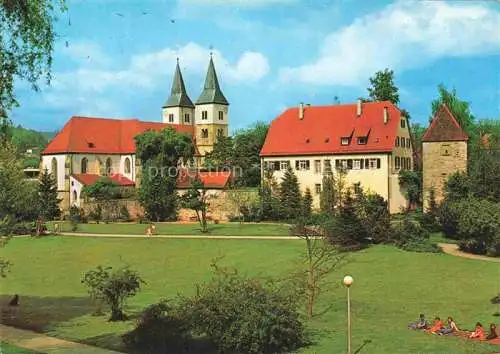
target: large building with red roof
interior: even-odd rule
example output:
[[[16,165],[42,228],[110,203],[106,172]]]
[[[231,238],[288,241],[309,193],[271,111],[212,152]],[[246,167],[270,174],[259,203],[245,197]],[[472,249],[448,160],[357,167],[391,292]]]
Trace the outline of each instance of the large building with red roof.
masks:
[[[300,106],[286,110],[271,123],[261,154],[262,166],[274,171],[273,175],[279,181],[289,166],[294,170],[302,190],[309,188],[313,196],[313,205],[318,208],[322,186],[322,182],[325,171],[333,171],[335,176],[341,168],[346,171],[346,180],[351,187],[361,186],[364,190],[379,194],[388,201],[390,212],[395,213],[408,206],[405,194],[399,184],[398,174],[401,169],[411,170],[413,166],[413,151],[407,119],[395,105],[388,101],[378,102],[364,102],[358,101],[357,104],[322,106]]]
[[[221,91],[212,58],[210,58],[208,69],[203,89],[195,104],[189,99],[178,61],[176,67],[171,92],[162,109],[162,121],[154,122],[135,119],[116,119],[73,116],[53,139],[42,153],[42,169],[47,169],[56,176],[59,194],[62,199],[61,206],[64,211],[73,205],[80,206],[81,191],[84,186],[94,183],[100,176],[108,175],[121,186],[135,186],[138,177],[137,172],[139,164],[135,157],[135,136],[149,130],[159,131],[171,126],[178,132],[190,135],[195,143],[197,157],[201,158],[212,149],[217,137],[228,135],[228,109],[229,103]],[[226,176],[203,176],[213,189],[222,188],[228,183]],[[185,183],[184,179],[178,183]]]

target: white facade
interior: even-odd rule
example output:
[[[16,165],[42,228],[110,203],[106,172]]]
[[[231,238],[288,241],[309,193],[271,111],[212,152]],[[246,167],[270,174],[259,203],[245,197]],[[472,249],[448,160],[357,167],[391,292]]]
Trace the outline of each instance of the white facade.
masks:
[[[71,177],[70,178],[70,206],[75,206],[80,207],[81,205],[80,201],[81,193],[82,190],[84,186],[77,180],[75,178]]]
[[[228,116],[228,106],[220,104],[202,104],[200,105],[196,105],[195,112],[195,124],[201,125],[208,124],[222,124],[229,125]]]
[[[162,119],[163,123],[172,124],[189,125],[193,125],[195,120],[195,112],[194,108],[188,107],[181,107],[175,106],[177,107],[164,107],[162,110]]]
[[[55,155],[42,155],[42,173],[46,168],[50,173],[54,173],[54,167],[56,171],[56,175],[57,187],[58,191],[63,191],[65,187],[65,170],[66,154],[59,154]]]

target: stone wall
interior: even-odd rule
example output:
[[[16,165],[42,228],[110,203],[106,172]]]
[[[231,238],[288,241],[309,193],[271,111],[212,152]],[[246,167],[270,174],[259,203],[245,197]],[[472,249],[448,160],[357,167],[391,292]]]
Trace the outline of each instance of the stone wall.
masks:
[[[467,143],[463,141],[457,142],[423,142],[422,147],[423,169],[423,189],[424,211],[428,206],[428,198],[431,188],[435,189],[437,203],[443,200],[444,194],[444,185],[449,175],[457,171],[464,172],[467,170]]]
[[[116,211],[119,212],[123,205],[128,209],[129,215],[132,220],[136,220],[144,216],[144,211],[142,207],[138,201],[134,199],[118,199],[113,202],[116,202]],[[99,203],[104,211],[106,202],[88,201],[84,201],[82,198],[81,203],[81,207],[84,211],[84,213],[88,216],[90,212],[96,208]]]

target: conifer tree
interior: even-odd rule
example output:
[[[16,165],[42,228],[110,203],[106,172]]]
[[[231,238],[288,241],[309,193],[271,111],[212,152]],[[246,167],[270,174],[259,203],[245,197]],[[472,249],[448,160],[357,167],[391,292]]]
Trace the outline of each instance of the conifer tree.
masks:
[[[313,200],[311,192],[309,188],[306,188],[306,190],[302,199],[302,217],[304,218],[308,218],[311,216],[312,212],[312,206]]]
[[[61,199],[58,198],[57,183],[55,177],[45,168],[40,177],[40,180],[38,188],[38,202],[39,214],[46,220],[53,220],[59,217],[61,212],[59,206]]]
[[[290,166],[289,166],[285,172],[280,186],[280,198],[282,210],[282,214],[285,219],[295,219],[300,212],[301,206],[301,195],[297,178]]]
[[[334,214],[336,201],[335,194],[335,187],[333,175],[330,173],[326,173],[323,178],[322,183],[322,188],[320,196],[320,210],[325,213],[330,215]]]

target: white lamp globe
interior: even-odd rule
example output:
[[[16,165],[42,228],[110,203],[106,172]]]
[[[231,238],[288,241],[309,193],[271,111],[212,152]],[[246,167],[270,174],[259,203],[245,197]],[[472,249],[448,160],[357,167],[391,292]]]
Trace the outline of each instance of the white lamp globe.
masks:
[[[348,275],[346,276],[345,276],[343,280],[343,284],[347,287],[350,287],[353,283],[353,277]]]

